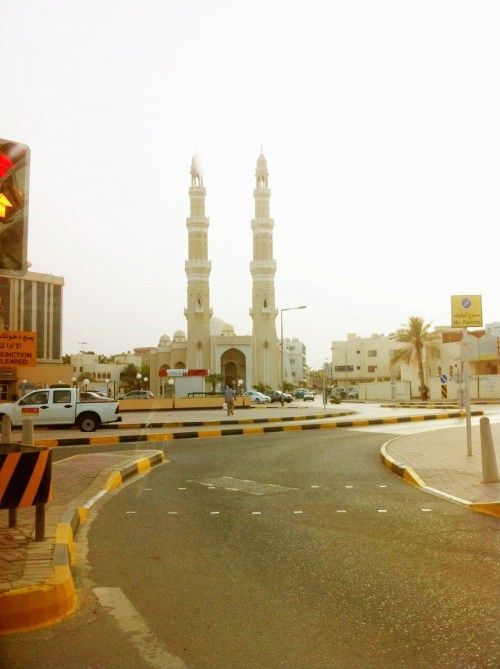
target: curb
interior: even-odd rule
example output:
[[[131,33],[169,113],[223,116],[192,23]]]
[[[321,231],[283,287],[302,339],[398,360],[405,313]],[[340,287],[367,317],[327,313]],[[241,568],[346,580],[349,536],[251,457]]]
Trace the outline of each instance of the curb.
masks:
[[[386,448],[389,444],[398,439],[405,438],[400,436],[386,442],[382,445],[380,454],[383,464],[391,471],[400,476],[403,480],[411,485],[431,494],[461,505],[478,512],[496,517],[500,517],[500,503],[474,503],[452,495],[426,485],[425,483],[412,468],[397,461],[388,454]]]
[[[459,411],[446,413],[369,419],[348,420],[299,425],[287,425],[209,430],[202,430],[186,432],[173,432],[149,434],[139,434],[119,436],[79,437],[54,440],[35,440],[35,446],[55,447],[69,445],[83,445],[87,446],[107,444],[122,444],[138,442],[148,442],[167,441],[179,439],[204,438],[211,438],[227,436],[237,436],[262,434],[275,432],[298,431],[354,427],[361,426],[391,424],[464,417],[466,412]],[[294,422],[301,420],[328,418],[329,414],[310,417],[291,417],[271,419],[255,419],[254,423],[267,422]],[[470,413],[472,415],[483,415],[483,411],[478,410]],[[239,421],[227,421],[222,424],[241,424]],[[144,424],[144,429],[155,427],[155,424]],[[204,423],[200,422],[198,425],[220,424],[222,423]],[[182,423],[178,426],[192,426]],[[333,418],[340,414],[332,414]],[[130,429],[138,429],[135,425]],[[162,423],[157,426],[162,427]]]
[[[76,593],[71,569],[75,563],[74,538],[79,526],[87,520],[91,506],[108,492],[117,488],[129,477],[146,472],[152,467],[166,461],[162,451],[155,451],[152,455],[138,459],[118,469],[111,468],[100,473],[104,480],[104,484],[99,485],[100,491],[80,507],[66,509],[57,525],[52,562],[52,575],[48,580],[18,588],[14,588],[0,595],[0,636],[16,632],[27,631],[53,624],[74,611],[76,607]]]

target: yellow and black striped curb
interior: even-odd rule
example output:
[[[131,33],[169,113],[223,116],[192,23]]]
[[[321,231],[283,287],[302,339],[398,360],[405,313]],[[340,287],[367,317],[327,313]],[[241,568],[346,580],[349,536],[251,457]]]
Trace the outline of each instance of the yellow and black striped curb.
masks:
[[[381,446],[381,458],[384,465],[391,471],[399,475],[405,481],[413,486],[452,502],[457,503],[479,512],[489,515],[500,517],[500,502],[488,503],[477,503],[471,502],[428,486],[412,468],[397,461],[387,453],[387,446],[396,440],[392,439]]]
[[[55,623],[74,611],[76,604],[76,595],[71,568],[75,563],[74,538],[79,526],[87,519],[91,506],[107,492],[116,488],[132,475],[144,473],[152,467],[165,461],[165,457],[162,451],[153,451],[147,456],[138,458],[117,469],[112,467],[102,472],[98,477],[98,492],[80,506],[65,510],[57,524],[52,563],[52,576],[43,582],[22,581],[23,586],[10,589],[0,595],[0,635],[23,631],[28,631]],[[37,548],[31,543],[30,547]]]
[[[185,432],[174,432],[138,434],[119,436],[72,437],[58,440],[37,440],[35,445],[53,447],[75,445],[86,446],[84,445],[96,446],[106,444],[123,444],[141,442],[153,442],[197,438],[214,438],[226,436],[244,436],[280,432],[318,430],[340,428],[361,427],[373,425],[387,425],[406,422],[414,422],[452,418],[465,417],[465,412],[451,412],[445,413],[368,419],[346,420],[341,421],[321,422],[310,424],[284,425],[238,428],[189,431]],[[483,415],[484,411],[471,412],[471,415]]]
[[[224,420],[220,419],[200,421],[166,422],[126,423],[120,423],[115,426],[110,424],[106,426],[110,429],[136,429],[198,427],[222,425],[231,425],[258,424],[280,422],[288,422],[314,420],[320,420],[326,418],[333,418],[355,414],[354,410],[347,411],[297,416],[280,416],[266,417]]]

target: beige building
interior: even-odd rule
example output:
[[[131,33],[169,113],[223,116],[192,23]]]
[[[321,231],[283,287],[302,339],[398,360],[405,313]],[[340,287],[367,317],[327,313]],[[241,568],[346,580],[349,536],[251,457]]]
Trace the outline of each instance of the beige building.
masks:
[[[465,348],[462,342],[463,331],[449,326],[436,326],[433,331],[438,335],[433,344],[423,348],[423,362],[426,386],[430,389],[430,399],[458,399],[463,389],[463,376],[464,356],[468,357],[470,378],[470,394],[473,399],[490,399],[500,397],[500,339],[490,332],[482,330],[470,331]],[[391,359],[394,351],[407,346],[382,334],[375,334],[365,339],[351,332],[344,341],[332,341],[331,350],[333,385],[345,386],[356,385],[360,386],[360,399],[390,399],[396,379],[405,383],[406,400],[420,395],[417,365],[414,359],[408,364],[401,363],[396,369],[391,367]]]
[[[182,329],[175,332],[172,338],[163,334],[156,350],[150,350],[150,386],[152,391],[163,396],[167,395],[168,369],[207,370],[222,377],[222,384],[244,389],[260,382],[277,389],[280,383],[280,343],[277,337],[275,320],[278,313],[276,306],[274,280],[277,264],[273,256],[273,234],[274,222],[270,215],[270,195],[267,162],[262,152],[257,161],[255,176],[254,200],[255,216],[251,223],[253,235],[253,254],[250,266],[252,281],[251,306],[249,312],[253,323],[252,334],[236,335],[232,326],[213,315],[210,298],[210,284],[211,262],[208,255],[208,240],[209,222],[205,210],[206,189],[195,156],[191,166],[191,182],[189,190],[190,214],[186,222],[188,234],[188,257],[185,263],[185,270],[187,278],[187,306],[184,312],[187,322],[187,335]]]
[[[1,327],[12,331],[37,332],[36,367],[0,367],[0,400],[11,401],[16,397],[22,395],[25,389],[38,386],[43,387],[60,382],[71,383],[72,366],[62,364],[62,340],[63,294],[64,278],[57,276],[33,272],[28,272],[22,277],[14,277],[0,276],[0,292],[1,304],[0,321]]]

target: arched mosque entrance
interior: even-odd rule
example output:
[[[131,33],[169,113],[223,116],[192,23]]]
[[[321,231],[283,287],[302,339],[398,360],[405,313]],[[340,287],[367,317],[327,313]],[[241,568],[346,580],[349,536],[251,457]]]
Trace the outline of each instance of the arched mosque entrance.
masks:
[[[246,377],[246,356],[239,350],[235,348],[231,348],[224,352],[221,357],[221,372],[223,379],[223,385],[231,387],[237,391],[241,390],[241,384],[238,383],[239,380],[245,381]]]

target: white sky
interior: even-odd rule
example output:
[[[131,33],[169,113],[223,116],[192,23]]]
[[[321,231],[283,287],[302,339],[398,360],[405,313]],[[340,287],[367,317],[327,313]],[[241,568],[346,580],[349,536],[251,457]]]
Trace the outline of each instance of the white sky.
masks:
[[[276,0],[85,0],[0,0],[2,83],[0,114],[0,137],[26,143],[32,148],[29,255],[33,270],[65,277],[63,353],[75,353],[82,347],[105,355],[157,344],[161,335],[185,329],[186,275],[189,169],[192,155],[197,149],[204,161],[213,313],[233,325],[237,334],[250,334],[253,193],[255,166],[262,145],[269,166],[278,309],[306,304],[307,310],[284,313],[284,337],[299,337],[307,345],[309,365],[319,367],[330,355],[330,342],[354,331],[361,336],[394,331],[412,315],[420,315],[435,325],[450,324],[452,294],[482,294],[484,322],[500,320],[498,296],[500,145],[500,3],[496,0],[315,0],[305,3]]]

